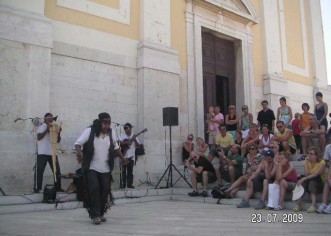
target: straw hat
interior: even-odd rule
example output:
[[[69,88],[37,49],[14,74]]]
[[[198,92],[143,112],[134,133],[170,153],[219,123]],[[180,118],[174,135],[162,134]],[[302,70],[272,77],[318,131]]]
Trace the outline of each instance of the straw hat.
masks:
[[[302,185],[296,185],[296,186],[292,193],[293,193],[292,200],[293,201],[295,201],[302,197],[304,193],[304,187],[303,189]]]

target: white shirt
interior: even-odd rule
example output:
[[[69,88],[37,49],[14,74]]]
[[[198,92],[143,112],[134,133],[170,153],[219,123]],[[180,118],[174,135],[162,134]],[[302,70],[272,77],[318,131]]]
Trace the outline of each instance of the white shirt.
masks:
[[[94,137],[94,154],[90,164],[90,169],[94,170],[100,173],[106,173],[110,172],[110,170],[108,160],[108,154],[110,143],[110,139],[109,135],[104,136],[103,138],[101,133],[99,137]],[[76,140],[75,145],[79,145],[82,146],[87,142],[91,132],[91,128],[90,127],[85,129],[78,139]],[[119,147],[114,133],[112,130],[112,135],[113,143],[115,150],[120,148]]]
[[[136,146],[135,142],[132,142],[132,143],[129,148],[126,152],[124,157],[127,159],[131,158],[135,158],[135,154]],[[125,133],[121,135],[121,141],[124,141],[126,139],[130,140],[133,136],[134,135],[133,133],[130,135],[128,135]],[[139,141],[137,137],[136,139],[139,144]]]
[[[259,136],[259,140],[261,140],[264,146],[268,146],[273,136],[274,135],[270,134],[269,135],[268,137],[266,141],[263,135],[264,134],[260,134]]]
[[[44,137],[40,140],[37,141],[38,150],[38,154],[41,155],[41,154],[48,155],[52,155],[52,147],[50,138],[50,134],[51,133],[47,132]],[[46,123],[42,123],[37,129],[36,133],[39,134],[43,133],[47,128],[47,124]]]

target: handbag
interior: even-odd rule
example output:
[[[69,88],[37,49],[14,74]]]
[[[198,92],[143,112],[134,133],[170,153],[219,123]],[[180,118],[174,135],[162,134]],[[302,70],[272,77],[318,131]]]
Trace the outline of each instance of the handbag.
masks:
[[[280,188],[279,184],[278,184],[272,183],[274,184],[269,184],[268,189],[268,202],[267,206],[271,208],[276,208],[278,206],[280,195]]]
[[[43,195],[43,201],[41,202],[46,203],[54,203],[56,198],[56,193],[55,186],[53,185],[47,184],[46,186],[45,184]]]

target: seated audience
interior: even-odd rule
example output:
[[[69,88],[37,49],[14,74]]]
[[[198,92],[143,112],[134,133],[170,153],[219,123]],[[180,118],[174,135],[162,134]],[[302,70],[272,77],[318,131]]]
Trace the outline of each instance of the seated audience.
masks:
[[[302,138],[302,145],[303,153],[306,154],[307,152],[307,148],[311,146],[314,146],[321,147],[322,152],[324,149],[326,144],[325,131],[324,127],[318,125],[317,117],[313,114],[311,114],[309,119],[309,123],[310,125],[303,130],[300,134]]]
[[[242,158],[239,153],[240,149],[240,145],[234,144],[230,149],[230,150],[226,156],[223,150],[222,150],[218,153],[220,157],[220,168],[214,170],[217,172],[218,171],[221,177],[222,180],[223,178],[226,182],[230,182],[233,183],[241,176],[243,172],[242,168],[243,166],[243,162]]]
[[[304,167],[305,169],[304,173],[304,177],[303,177],[297,181],[297,185],[301,185],[304,187],[305,191],[310,193],[312,204],[307,210],[308,213],[312,213],[316,212],[316,197],[317,193],[321,193],[323,189],[323,183],[326,179],[325,166],[326,168],[325,161],[322,159],[319,148],[315,146],[313,146],[307,149],[308,156],[304,163]],[[297,200],[297,204],[293,209],[294,212],[298,212],[302,210],[301,203],[302,205],[302,197]]]
[[[247,161],[245,170],[243,170],[244,174],[235,181],[228,189],[224,191],[224,195],[228,198],[233,198],[241,185],[246,184],[247,181],[250,177],[257,169],[260,163],[262,158],[258,151],[258,146],[254,143],[251,147],[247,156]]]
[[[207,143],[205,143],[205,141],[200,137],[199,136],[196,140],[198,150],[197,153],[201,156],[208,157],[209,151],[209,147]]]
[[[278,154],[279,159],[279,163],[275,163],[276,171],[276,179],[275,183],[278,183],[280,186],[280,193],[278,206],[273,209],[277,211],[284,209],[285,205],[284,201],[285,197],[286,191],[291,192],[293,191],[296,185],[297,179],[297,174],[293,165],[290,161],[291,153],[282,151]]]
[[[323,196],[322,203],[319,207],[316,212],[318,213],[322,213],[331,214],[331,203],[328,205],[327,205],[329,201],[331,184],[331,162],[329,162],[329,161],[331,157],[331,144],[328,144],[325,149],[324,155],[323,159],[329,164],[328,175],[327,179],[324,184],[323,192]]]
[[[220,162],[219,160],[219,154],[218,154],[220,150],[223,150],[226,155],[229,149],[234,143],[234,141],[231,135],[227,133],[226,128],[224,125],[221,125],[220,128],[220,134],[216,136],[216,142],[215,140],[216,146],[216,148],[212,148],[209,153],[208,158],[208,160],[212,163],[213,163],[215,170],[220,168],[219,167]],[[220,187],[222,183],[221,179],[221,176],[219,175],[219,171],[217,171],[216,174],[217,179],[217,183]],[[218,159],[214,159],[216,156]]]
[[[296,149],[297,149],[295,141],[292,130],[286,128],[283,121],[278,121],[276,124],[276,126],[278,130],[273,137],[273,140],[277,141],[279,145],[279,150],[282,151],[288,151],[294,154],[296,153]]]
[[[255,205],[255,209],[262,209],[266,207],[265,202],[268,192],[268,184],[269,184],[271,180],[275,175],[274,160],[273,161],[274,155],[273,151],[269,150],[263,152],[264,157],[257,169],[249,178],[247,181],[247,186],[245,196],[241,203],[236,207],[241,208],[245,208],[250,206],[249,204],[249,200],[252,196],[254,192],[258,192],[262,191],[262,195],[260,201]]]
[[[182,156],[183,162],[189,158],[190,154],[190,152],[194,150],[194,145],[193,141],[194,137],[193,134],[189,134],[187,138],[187,141],[183,143],[182,152]]]
[[[241,147],[241,154],[244,158],[247,154],[247,150],[251,145],[255,144],[259,145],[259,141],[258,139],[260,134],[259,129],[258,129],[256,124],[254,122],[250,127],[248,136],[243,140]]]
[[[241,148],[242,141],[243,143],[243,139],[242,132],[238,130],[236,132],[236,137],[235,144],[238,144]],[[241,155],[241,151],[240,149],[240,153]]]
[[[272,140],[273,135],[271,134],[270,133],[268,126],[269,125],[263,124],[261,130],[261,134],[260,134],[258,139],[259,141],[259,148],[262,150],[268,150],[269,148],[270,141]]]
[[[192,171],[191,175],[191,179],[194,190],[187,195],[194,197],[197,196],[207,197],[208,195],[207,190],[208,192],[208,183],[212,183],[216,181],[215,171],[213,165],[204,157],[193,151],[191,151],[190,154],[190,158],[185,161],[185,165],[188,169]],[[203,191],[199,194],[197,183],[201,182],[203,186]],[[190,162],[192,159],[194,162],[194,166],[190,166]]]

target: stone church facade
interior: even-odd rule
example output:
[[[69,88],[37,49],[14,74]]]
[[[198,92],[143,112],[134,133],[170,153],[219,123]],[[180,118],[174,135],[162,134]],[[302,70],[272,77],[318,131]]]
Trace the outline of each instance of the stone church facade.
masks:
[[[47,112],[52,112],[62,124],[63,133],[58,155],[63,173],[73,172],[78,168],[73,151],[74,141],[86,126],[91,124],[99,112],[109,111],[113,122],[123,124],[129,121],[137,132],[146,127],[149,131],[138,137],[145,144],[146,155],[139,160],[135,172],[135,181],[145,178],[145,172],[149,172],[153,182],[158,180],[169,163],[169,127],[163,126],[162,107],[178,107],[179,125],[171,127],[174,165],[181,164],[181,144],[188,134],[204,137],[205,129],[204,115],[208,106],[219,104],[224,114],[228,105],[235,104],[240,115],[242,105],[247,104],[255,119],[262,100],[268,100],[271,108],[275,110],[279,105],[278,98],[285,96],[294,112],[301,112],[301,103],[306,102],[312,106],[315,102],[314,93],[321,91],[326,102],[331,101],[331,94],[328,88],[320,5],[319,0],[262,0],[55,0],[0,0],[0,26],[0,91],[1,95],[0,112],[0,157],[2,161],[0,168],[0,186],[6,191],[27,191],[32,188],[36,144],[31,120],[16,120],[28,118],[41,117]],[[52,175],[49,170],[45,172],[45,182],[51,182]],[[122,128],[114,125],[118,132],[123,132]]]

